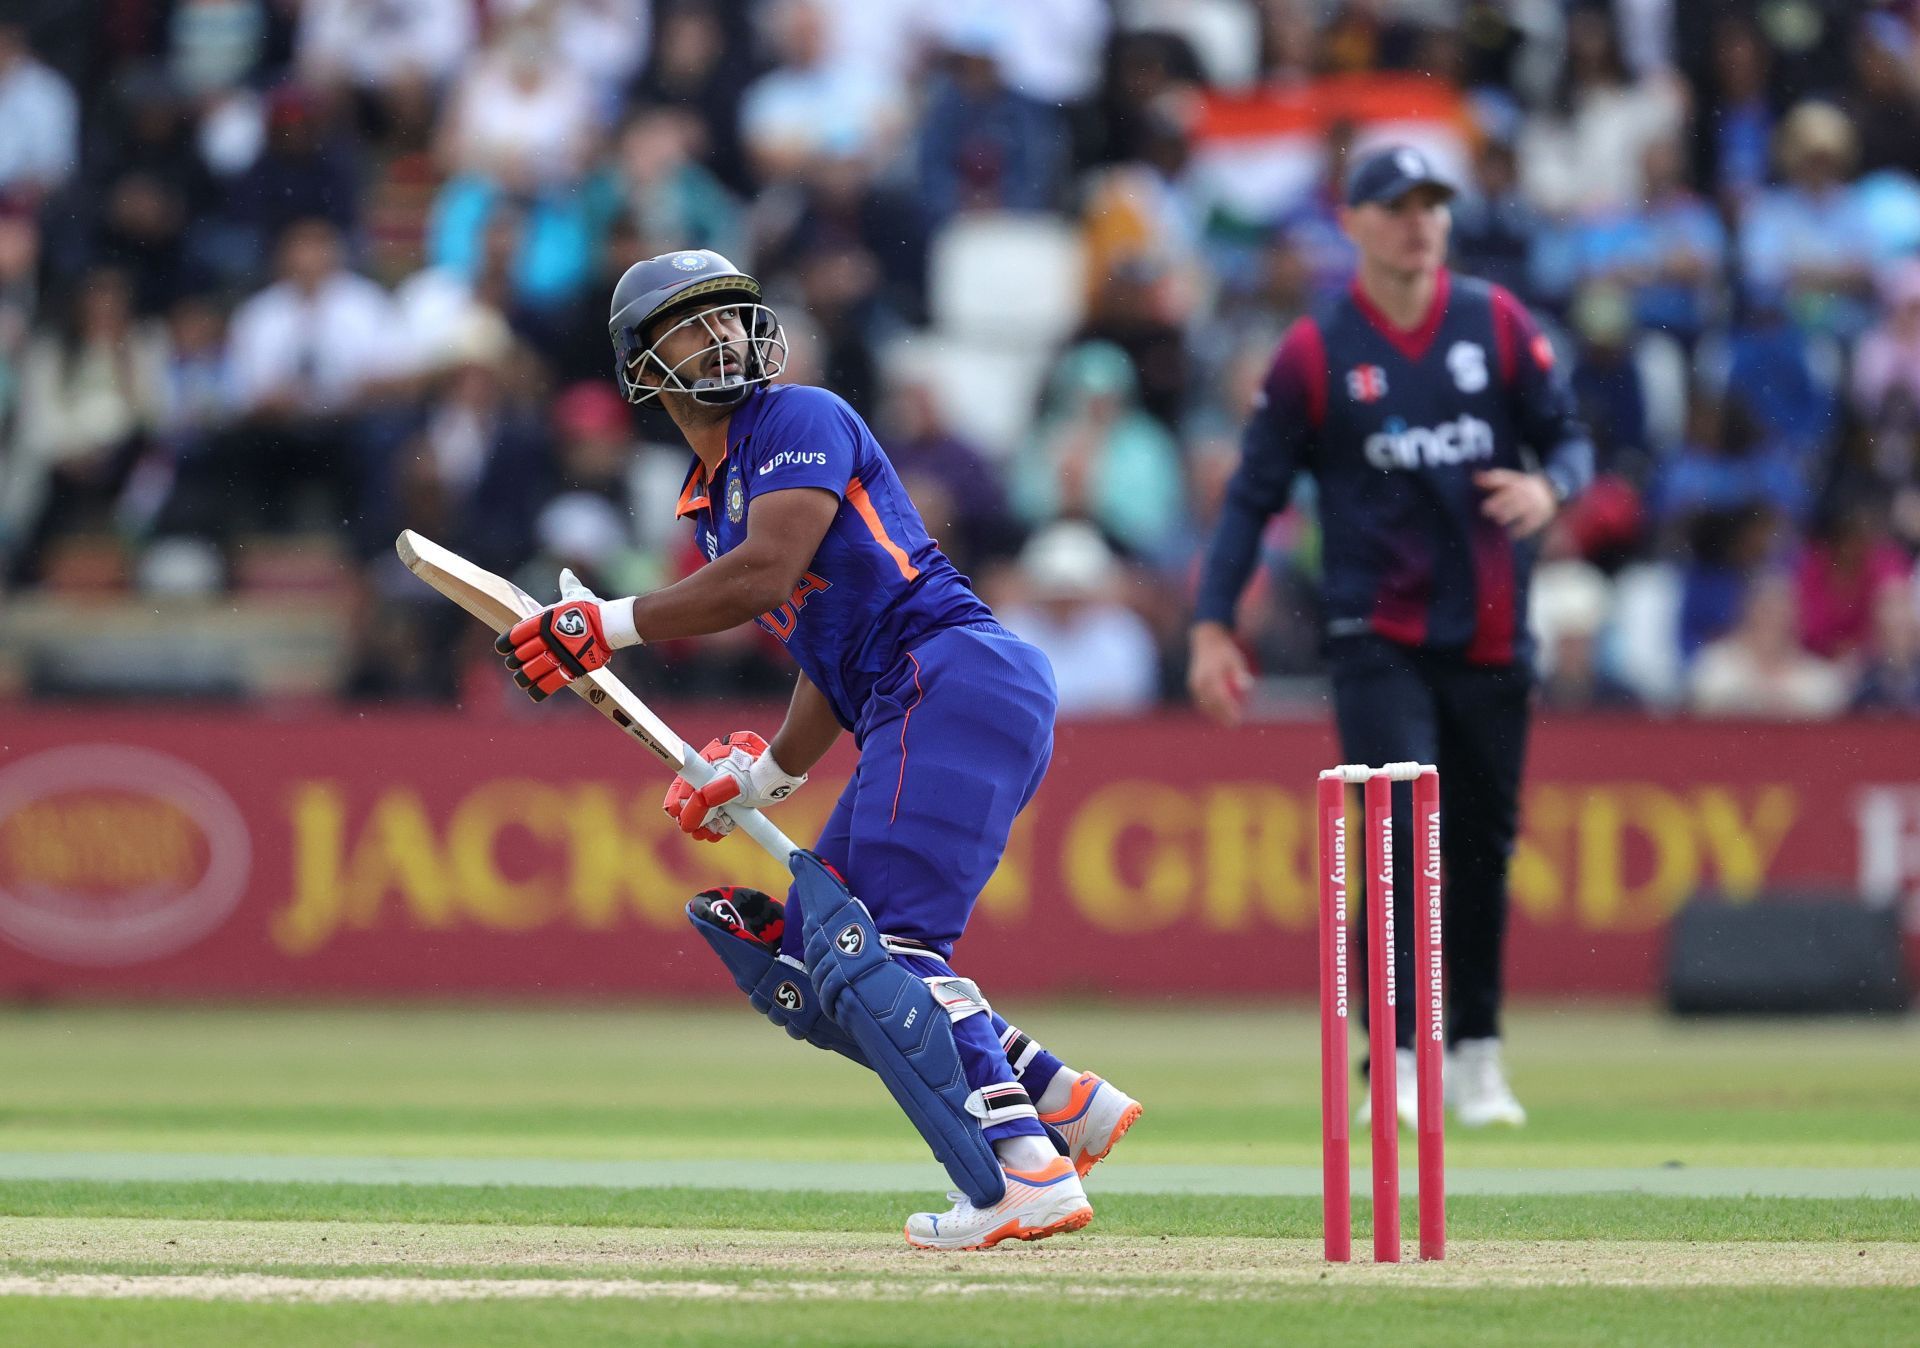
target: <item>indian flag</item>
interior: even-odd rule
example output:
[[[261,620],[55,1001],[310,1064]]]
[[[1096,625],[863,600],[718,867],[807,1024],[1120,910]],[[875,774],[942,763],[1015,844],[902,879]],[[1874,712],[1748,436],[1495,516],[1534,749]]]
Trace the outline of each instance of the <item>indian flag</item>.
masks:
[[[1464,185],[1475,128],[1466,103],[1457,88],[1438,80],[1402,73],[1368,73],[1334,76],[1291,87],[1208,94],[1193,127],[1190,187],[1202,217],[1214,228],[1261,230],[1308,202],[1326,175],[1329,132],[1344,124],[1354,131],[1353,151],[1363,153],[1388,142],[1417,146],[1444,175]]]

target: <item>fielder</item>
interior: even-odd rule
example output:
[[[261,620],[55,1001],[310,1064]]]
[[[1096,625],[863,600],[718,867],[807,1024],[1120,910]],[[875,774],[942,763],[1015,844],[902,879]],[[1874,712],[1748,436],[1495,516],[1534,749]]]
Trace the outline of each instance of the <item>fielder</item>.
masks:
[[[1525,1114],[1506,1080],[1500,1049],[1503,947],[1532,677],[1526,614],[1534,538],[1592,477],[1593,450],[1549,345],[1523,306],[1507,291],[1445,270],[1452,190],[1414,149],[1392,147],[1363,159],[1350,176],[1341,222],[1360,259],[1349,293],[1295,323],[1280,344],[1244,439],[1243,460],[1229,487],[1207,558],[1191,641],[1190,689],[1201,708],[1228,725],[1237,722],[1252,675],[1233,638],[1234,613],[1269,517],[1285,508],[1298,473],[1314,476],[1322,535],[1326,646],[1343,761],[1376,764],[1412,760],[1437,764],[1443,785],[1447,1007],[1447,1095],[1462,1125],[1524,1124]],[[1397,1000],[1398,1114],[1416,1127],[1413,997]],[[1403,850],[1396,882],[1398,929],[1411,932],[1411,854]],[[1398,987],[1414,988],[1412,940],[1398,942]],[[1411,837],[1410,805],[1396,806],[1397,835]]]
[[[950,1210],[910,1216],[904,1234],[918,1248],[975,1249],[1081,1229],[1093,1216],[1081,1180],[1139,1116],[1141,1106],[1095,1074],[1075,1072],[993,1012],[977,987],[947,963],[980,891],[999,863],[1015,818],[1035,793],[1050,761],[1055,703],[1053,674],[1041,653],[1008,633],[933,542],[880,446],[848,404],[822,388],[772,384],[786,365],[785,334],[755,280],[712,251],[680,251],[635,263],[615,287],[610,324],[620,390],[635,405],[658,397],[695,454],[675,513],[692,519],[707,564],[677,584],[637,597],[603,601],[562,573],[562,601],[512,627],[498,643],[517,682],[539,700],[628,645],[717,633],[753,619],[780,639],[800,667],[786,718],[771,740],[739,730],[706,747],[718,775],[699,791],[677,778],[664,806],[690,836],[714,842],[733,827],[719,806],[765,809],[787,799],[844,730],[853,733],[861,758],[813,850],[793,856],[794,882],[784,902],[737,886],[702,892],[688,914],[755,1006],[794,1036],[842,1053],[875,1070],[955,1181]]]

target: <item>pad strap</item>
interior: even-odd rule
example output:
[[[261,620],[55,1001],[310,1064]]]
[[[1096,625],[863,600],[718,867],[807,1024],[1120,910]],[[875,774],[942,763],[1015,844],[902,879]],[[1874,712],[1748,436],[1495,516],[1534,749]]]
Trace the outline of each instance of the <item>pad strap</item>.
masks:
[[[1015,1074],[1023,1074],[1034,1057],[1040,1050],[1039,1045],[1021,1030],[1009,1024],[1001,1036],[1001,1045]]]
[[[966,1104],[968,1112],[979,1118],[985,1127],[1024,1118],[1038,1118],[1037,1111],[1024,1087],[1017,1082],[995,1084],[975,1090],[968,1098]]]
[[[957,1022],[975,1014],[991,1014],[991,1009],[973,980],[953,975],[927,977],[923,979],[936,1001],[947,1013],[950,1021]]]

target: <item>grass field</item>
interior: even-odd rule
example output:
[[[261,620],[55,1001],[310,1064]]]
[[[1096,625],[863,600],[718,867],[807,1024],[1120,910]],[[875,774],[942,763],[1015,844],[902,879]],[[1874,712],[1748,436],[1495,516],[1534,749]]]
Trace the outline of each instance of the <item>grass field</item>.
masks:
[[[56,1010],[0,1012],[0,1345],[822,1343],[972,1345],[1013,1332],[1021,1342],[1075,1343],[1868,1344],[1920,1343],[1920,1021],[1682,1025],[1641,1012],[1520,1008],[1509,1029],[1511,1066],[1533,1120],[1523,1132],[1449,1135],[1451,1251],[1445,1264],[1329,1268],[1318,1259],[1316,1038],[1301,1010],[1022,1008],[1018,1020],[1074,1063],[1110,1074],[1149,1106],[1145,1119],[1089,1181],[1097,1220],[1084,1234],[967,1257],[914,1254],[897,1235],[907,1212],[940,1204],[945,1181],[874,1081],[843,1062],[791,1043],[740,1007],[691,1010]],[[1356,1253],[1366,1255],[1367,1204],[1360,1201]]]

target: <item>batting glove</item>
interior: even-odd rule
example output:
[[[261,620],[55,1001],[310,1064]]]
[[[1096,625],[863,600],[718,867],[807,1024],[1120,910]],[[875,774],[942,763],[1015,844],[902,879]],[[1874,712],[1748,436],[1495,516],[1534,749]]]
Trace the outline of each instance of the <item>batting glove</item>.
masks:
[[[538,702],[580,676],[606,665],[616,644],[609,636],[608,604],[579,582],[569,569],[559,575],[562,600],[520,621],[501,635],[495,643],[516,683]],[[624,627],[631,632],[630,616]],[[617,634],[620,625],[616,619],[613,625]]]
[[[702,757],[715,765],[715,776],[704,786],[697,789],[683,779],[675,778],[663,802],[663,810],[677,821],[684,832],[701,841],[717,841],[732,831],[735,821],[718,810],[725,805],[762,810],[785,799],[807,781],[805,774],[794,776],[785,772],[771,755],[764,737],[750,731],[737,731],[711,742],[702,751]]]

